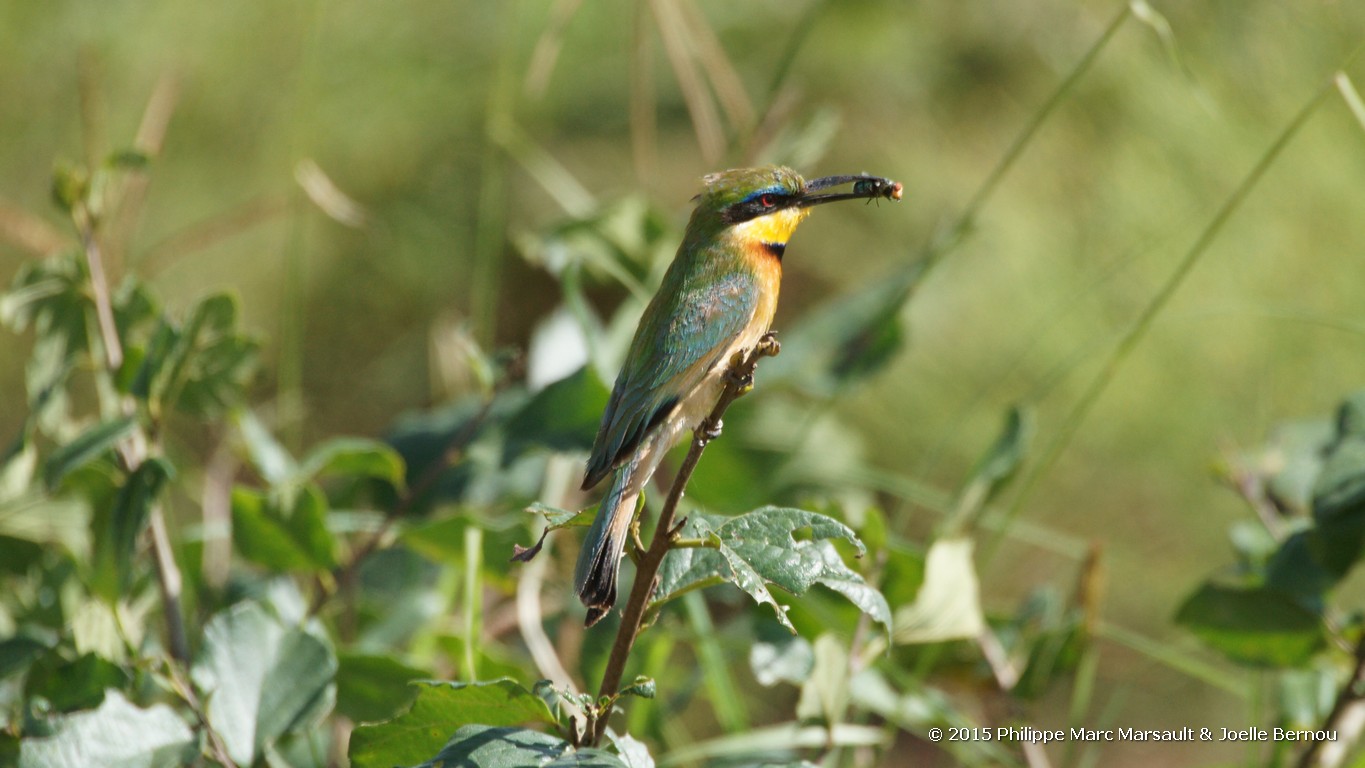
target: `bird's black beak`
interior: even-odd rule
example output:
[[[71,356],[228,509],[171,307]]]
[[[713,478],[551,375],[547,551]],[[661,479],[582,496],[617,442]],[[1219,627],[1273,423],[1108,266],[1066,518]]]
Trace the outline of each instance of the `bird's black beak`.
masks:
[[[885,198],[889,200],[898,201],[902,198],[903,184],[886,178],[861,174],[853,175],[830,176],[812,180],[806,183],[804,194],[795,204],[800,207],[806,207],[844,200]],[[815,194],[819,191],[852,183],[853,187],[851,192]]]

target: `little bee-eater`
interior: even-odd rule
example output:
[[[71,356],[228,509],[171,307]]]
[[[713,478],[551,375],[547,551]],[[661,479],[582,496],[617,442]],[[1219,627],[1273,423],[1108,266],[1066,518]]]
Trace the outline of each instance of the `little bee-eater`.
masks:
[[[677,254],[642,317],[607,405],[589,458],[582,487],[589,490],[612,472],[613,479],[579,555],[575,575],[577,594],[588,609],[587,622],[590,626],[612,609],[617,595],[617,570],[640,493],[668,450],[709,415],[724,389],[724,376],[733,354],[751,349],[768,330],[777,306],[783,259],[789,238],[814,205],[841,200],[881,198],[900,200],[902,185],[887,179],[863,175],[826,177],[808,182],[785,166],[728,170],[707,176]],[[854,184],[851,193],[822,192],[846,184]]]

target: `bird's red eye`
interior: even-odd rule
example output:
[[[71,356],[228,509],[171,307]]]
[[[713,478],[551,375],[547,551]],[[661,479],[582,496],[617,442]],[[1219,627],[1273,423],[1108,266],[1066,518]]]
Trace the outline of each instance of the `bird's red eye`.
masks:
[[[758,199],[761,205],[766,208],[772,208],[775,204],[775,199],[773,195],[769,194],[764,194]]]

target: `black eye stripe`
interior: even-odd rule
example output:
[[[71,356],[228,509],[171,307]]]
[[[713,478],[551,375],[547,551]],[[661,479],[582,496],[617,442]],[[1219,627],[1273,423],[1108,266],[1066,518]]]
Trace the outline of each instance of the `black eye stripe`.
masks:
[[[784,207],[794,198],[790,195],[768,192],[755,195],[743,201],[733,204],[724,210],[723,216],[729,223],[741,223],[771,213]],[[764,205],[765,198],[769,201],[770,205]]]

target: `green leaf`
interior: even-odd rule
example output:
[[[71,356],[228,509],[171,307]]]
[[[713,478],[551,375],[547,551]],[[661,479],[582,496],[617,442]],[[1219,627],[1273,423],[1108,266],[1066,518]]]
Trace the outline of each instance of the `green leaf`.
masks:
[[[796,717],[803,722],[814,721],[830,725],[836,724],[843,721],[849,694],[849,661],[847,649],[832,635],[827,633],[820,636],[814,645],[814,666],[811,674],[802,687],[796,710]]]
[[[793,632],[794,628],[766,585],[771,583],[794,595],[804,594],[813,584],[820,583],[844,595],[872,618],[890,627],[890,609],[878,591],[864,583],[860,575],[848,568],[827,539],[842,538],[851,542],[860,554],[866,550],[850,528],[832,518],[803,510],[768,506],[730,519],[693,514],[684,535],[712,539],[715,548],[690,548],[671,551],[662,567],[659,603],[701,583],[721,577],[749,593],[758,602],[772,605],[780,622]]]
[[[466,768],[527,768],[534,765],[543,768],[627,768],[620,758],[602,750],[587,748],[575,749],[558,737],[520,728],[468,725],[458,729],[434,757],[421,764],[419,768],[445,768],[451,766]],[[366,767],[353,759],[352,764],[356,768]]]
[[[479,500],[482,504],[505,499],[509,491],[502,468],[496,434],[488,435],[491,428],[519,408],[525,396],[521,389],[501,390],[486,414],[484,401],[477,397],[468,397],[435,411],[407,414],[401,417],[384,438],[403,458],[407,474],[406,482],[411,486],[439,466],[436,482],[423,482],[426,489],[410,505],[413,516],[422,514],[438,502]]]
[[[243,602],[215,615],[205,627],[203,646],[193,666],[192,679],[206,695],[209,724],[222,736],[229,756],[240,765],[250,764],[286,733],[311,729],[331,708],[334,695],[333,681],[338,661],[327,643],[302,629],[284,626],[255,602]]]
[[[294,492],[292,508],[284,509],[274,495],[265,495],[243,488],[234,488],[232,495],[232,514],[235,546],[246,559],[279,571],[327,571],[336,567],[335,543],[326,525],[327,504],[325,497],[315,486],[309,485]]]
[[[134,556],[138,540],[148,521],[152,508],[166,483],[175,474],[172,467],[165,459],[151,458],[143,462],[120,489],[114,503],[111,530],[112,548],[120,589],[126,592],[132,580]]]
[[[450,746],[460,740],[459,730],[454,739],[446,740],[451,728],[462,730],[466,727],[513,726],[528,723],[556,724],[553,714],[543,700],[511,679],[501,679],[495,681],[469,684],[428,681],[417,684],[419,695],[408,712],[386,723],[375,725],[360,725],[352,734],[349,755],[353,768],[388,768],[394,765],[415,765],[426,761],[439,752],[444,754],[443,745]]]
[[[147,152],[133,148],[128,148],[111,153],[104,161],[107,167],[134,170],[140,170],[146,168],[150,163],[151,159]]]
[[[590,507],[576,511],[557,508],[535,501],[524,510],[528,513],[542,515],[550,531],[573,527],[589,527],[593,521],[594,508]]]
[[[1300,666],[1307,663],[1325,643],[1321,619],[1315,612],[1305,607],[1288,594],[1266,587],[1247,587],[1207,582],[1185,601],[1177,613],[1176,621],[1197,635],[1200,639],[1232,660],[1249,665],[1273,667]]]
[[[0,681],[26,668],[51,648],[57,639],[46,640],[21,631],[19,634],[0,640]]]
[[[32,440],[25,433],[10,450],[7,455],[0,459],[0,505],[17,499],[30,491],[37,466],[38,452]]]
[[[341,653],[338,658],[337,689],[337,712],[357,723],[382,721],[391,718],[414,701],[419,690],[408,683],[430,676],[427,672],[401,663],[388,655],[370,655],[354,653]]]
[[[168,768],[192,763],[197,749],[197,741],[189,727],[167,705],[157,705],[147,709],[140,709],[129,702],[115,689],[105,694],[104,703],[97,709],[54,718],[49,726],[51,735],[41,738],[25,738],[20,745],[19,768],[88,768],[92,766],[116,766],[120,768]]]
[[[43,546],[35,542],[0,534],[0,574],[11,576],[18,576],[25,573],[42,559],[44,552]]]
[[[1279,503],[1290,509],[1306,512],[1311,506],[1314,483],[1321,471],[1327,451],[1335,439],[1335,428],[1328,419],[1294,422],[1277,425],[1271,433],[1267,446],[1253,459],[1254,463],[1265,468],[1269,476],[1266,483],[1267,493]]]
[[[46,699],[55,711],[62,712],[95,708],[104,700],[106,689],[121,688],[129,683],[130,675],[118,666],[92,653],[86,653],[71,662],[54,653],[48,653],[31,667],[25,683],[25,695],[29,697],[40,696]]]
[[[609,390],[589,365],[566,377],[549,385],[533,396],[506,424],[507,439],[503,447],[504,466],[532,447],[542,447],[557,451],[586,451],[590,449],[609,398]]]
[[[53,202],[65,213],[72,213],[79,204],[83,203],[90,186],[89,174],[85,169],[64,163],[60,163],[54,168],[51,192]]]
[[[54,258],[25,264],[17,273],[10,291],[0,298],[0,319],[19,333],[31,325],[34,331],[34,347],[26,368],[26,385],[31,419],[42,429],[53,434],[61,434],[70,426],[67,417],[69,402],[65,386],[70,373],[83,355],[93,354],[92,343],[87,331],[94,326],[94,304],[87,290],[83,262],[78,253],[73,252]]]
[[[66,475],[88,463],[113,448],[116,443],[134,429],[137,423],[134,417],[128,416],[115,419],[98,424],[86,430],[70,442],[56,449],[45,463],[43,472],[45,482],[49,489],[55,489]]]
[[[400,490],[404,483],[405,469],[402,457],[390,446],[382,442],[359,438],[337,438],[325,442],[315,448],[301,463],[295,473],[294,482],[307,482],[325,474],[357,478],[376,478],[387,482]]]
[[[814,655],[812,645],[803,637],[778,630],[775,625],[765,622],[759,628],[754,642],[750,647],[749,660],[751,669],[760,685],[771,687],[782,681],[800,685],[810,676],[814,665]]]
[[[1326,594],[1340,579],[1340,575],[1331,572],[1319,562],[1317,555],[1321,530],[1310,529],[1293,533],[1278,546],[1267,560],[1264,568],[1266,586],[1294,597],[1301,605],[1318,614],[1325,608]]]
[[[139,538],[147,523],[152,508],[173,471],[169,463],[159,457],[145,461],[115,489],[110,487],[112,498],[106,502],[106,477],[83,469],[71,475],[67,484],[83,485],[85,495],[93,507],[90,525],[94,540],[88,580],[93,593],[111,605],[126,595],[137,569],[136,555]],[[118,473],[111,473],[111,480],[118,478]]]
[[[610,729],[606,732],[608,738],[617,751],[620,761],[628,768],[655,768],[655,762],[646,745],[642,742],[624,733],[618,735]]]
[[[1031,412],[1015,405],[1007,413],[1004,426],[996,440],[971,470],[967,481],[958,496],[954,511],[943,527],[945,537],[959,535],[972,528],[972,522],[988,501],[995,496],[1013,475],[1023,460],[1033,431]]]
[[[926,556],[924,578],[914,602],[896,609],[893,635],[897,643],[908,644],[938,642],[954,639],[975,638],[984,629],[984,619],[980,605],[979,586],[973,559],[974,543],[969,537],[940,539],[932,544]]]
[[[244,409],[234,412],[234,421],[245,445],[252,464],[264,480],[272,486],[280,485],[297,472],[297,465],[294,459],[285,448],[281,445],[253,412]]]
[[[1365,439],[1347,434],[1332,448],[1314,486],[1313,499],[1313,515],[1317,529],[1310,542],[1315,559],[1335,579],[1343,579],[1360,559],[1365,549]]]
[[[211,418],[231,409],[242,402],[245,388],[254,372],[257,353],[257,343],[240,333],[236,327],[236,302],[227,294],[217,294],[204,299],[191,309],[182,328],[175,329],[168,324],[160,331],[145,359],[136,381],[145,383],[147,401],[159,407],[175,407],[192,415]],[[144,390],[144,384],[134,385],[134,391]]]
[[[635,696],[640,698],[649,699],[654,699],[658,688],[654,679],[646,676],[640,675],[628,686],[619,691],[621,696]]]

